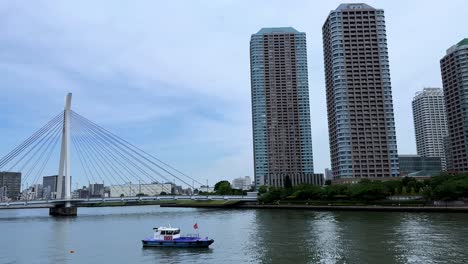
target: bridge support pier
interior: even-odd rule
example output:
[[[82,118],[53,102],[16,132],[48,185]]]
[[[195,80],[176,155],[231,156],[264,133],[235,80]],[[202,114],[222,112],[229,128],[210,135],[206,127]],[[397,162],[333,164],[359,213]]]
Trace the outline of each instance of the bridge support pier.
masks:
[[[61,216],[59,217],[68,216],[77,216],[77,207],[54,207],[49,209],[49,215],[52,216]]]

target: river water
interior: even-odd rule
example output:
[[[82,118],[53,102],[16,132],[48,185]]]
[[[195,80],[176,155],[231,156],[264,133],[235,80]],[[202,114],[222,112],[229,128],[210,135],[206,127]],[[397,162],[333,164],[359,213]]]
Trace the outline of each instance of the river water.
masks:
[[[382,263],[468,263],[468,213],[414,213],[392,212],[331,212],[299,210],[274,210],[268,209],[242,210],[176,208],[161,208],[157,206],[140,206],[136,207],[80,208],[76,218],[56,218],[48,216],[48,209],[14,210],[0,210],[0,263],[208,263]],[[214,238],[215,242],[209,249],[157,248],[142,249],[141,239],[152,235],[152,227],[170,225],[181,228],[182,233],[193,233],[193,224],[198,223],[200,235]]]

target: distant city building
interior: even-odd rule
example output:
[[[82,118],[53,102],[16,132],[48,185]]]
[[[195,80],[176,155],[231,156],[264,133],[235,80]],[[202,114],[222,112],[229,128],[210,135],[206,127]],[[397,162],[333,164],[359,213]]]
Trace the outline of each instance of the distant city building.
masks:
[[[118,185],[113,185],[109,186],[110,197],[131,196],[135,196],[138,194],[142,194],[150,196],[154,196],[159,195],[163,192],[167,194],[173,193],[173,184],[169,183],[163,183],[141,184],[137,184],[130,183],[126,184]]]
[[[93,184],[89,184],[88,190],[89,192],[89,197],[92,198],[99,198],[104,197],[104,184],[100,184],[97,183]]]
[[[447,169],[450,171],[463,172],[468,172],[468,114],[467,110],[468,100],[468,39],[467,37],[447,50],[446,54],[440,61],[446,111],[447,115],[448,133],[449,137],[446,141],[449,145],[451,160]]]
[[[43,191],[42,198],[47,199],[56,199],[57,187],[57,182],[58,176],[56,175],[52,175],[54,176],[44,176],[43,179],[43,185],[42,183]],[[65,176],[63,176],[62,185],[62,190],[65,190]],[[70,175],[70,189],[71,187],[71,177]]]
[[[333,175],[331,170],[327,168],[326,167],[324,176],[325,180],[333,180]]]
[[[442,171],[442,161],[440,157],[424,157],[417,155],[400,155],[399,157],[400,175],[403,176],[415,177],[422,176],[435,176],[439,175]]]
[[[29,187],[26,191],[26,197],[23,198],[26,198],[28,200],[34,200],[41,199],[43,194],[43,189],[42,184],[33,184],[33,185]]]
[[[16,200],[20,198],[21,194],[21,173],[19,172],[0,172],[0,188],[2,188],[2,195],[7,198],[14,200]]]
[[[211,193],[215,192],[214,187],[210,187],[205,185],[203,185],[198,189],[200,193],[201,192],[206,192]]]
[[[418,155],[425,157],[440,157],[442,161],[442,169],[445,170],[446,164],[444,141],[448,134],[447,129],[446,111],[445,108],[443,90],[439,88],[424,88],[423,91],[418,92],[412,101],[413,117],[416,138],[417,150]]]
[[[337,9],[331,11],[322,28],[323,36],[328,122],[332,170],[334,179],[347,178],[388,177],[395,177],[399,175],[397,146],[387,45],[384,13],[383,9],[376,9],[366,4],[340,4]]]
[[[293,187],[301,184],[309,184],[321,186],[324,185],[324,174],[316,173],[311,174],[309,173],[306,174],[302,173],[299,173],[295,174],[280,175],[285,182],[286,181],[288,177],[290,181]],[[265,183],[268,186],[274,186],[275,182],[271,182],[272,178],[267,178],[267,180]],[[268,182],[269,179],[270,182]]]
[[[242,177],[234,179],[232,183],[232,188],[234,189],[249,190],[251,189],[252,181],[250,177],[251,176],[244,176],[246,177]]]
[[[306,38],[306,34],[291,27],[280,27],[278,28],[264,28],[251,36],[250,47],[252,110],[255,184],[257,188],[261,185],[267,184],[271,186],[283,186],[286,175],[299,180],[313,176],[313,161],[310,116]]]

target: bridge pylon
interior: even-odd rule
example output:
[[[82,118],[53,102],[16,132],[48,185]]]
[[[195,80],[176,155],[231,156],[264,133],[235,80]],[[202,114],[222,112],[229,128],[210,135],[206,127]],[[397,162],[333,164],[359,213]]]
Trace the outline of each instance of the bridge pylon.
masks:
[[[61,146],[59,166],[59,170],[57,180],[57,186],[56,199],[61,199],[65,200],[64,205],[55,208],[51,208],[49,213],[50,215],[69,216],[75,216],[77,212],[76,208],[73,208],[70,201],[71,199],[70,161],[70,117],[71,105],[72,93],[68,93],[65,100],[64,115],[64,120],[63,124]]]

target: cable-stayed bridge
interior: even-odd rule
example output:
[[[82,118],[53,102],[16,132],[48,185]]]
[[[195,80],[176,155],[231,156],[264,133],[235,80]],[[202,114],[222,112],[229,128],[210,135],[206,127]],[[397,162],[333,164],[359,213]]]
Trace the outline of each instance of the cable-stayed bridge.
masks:
[[[97,203],[101,204],[123,201],[122,206],[135,204],[131,202],[187,200],[232,200],[255,201],[257,197],[239,196],[203,196],[193,195],[193,190],[202,183],[111,132],[70,109],[72,96],[70,92],[66,98],[64,110],[59,113],[28,138],[10,152],[0,159],[0,173],[4,172],[9,173],[19,172],[21,180],[21,191],[17,199],[9,199],[5,201],[0,201],[0,209],[50,208],[50,215],[76,215],[78,207]],[[78,183],[94,183],[104,189],[104,182],[108,189],[107,196],[96,198],[81,198],[72,196],[72,181]],[[57,171],[56,176],[50,176],[51,182],[49,186],[43,186],[42,195],[31,198],[23,187],[38,186],[46,172]],[[0,189],[0,197],[6,197],[9,191],[10,198],[14,190],[13,183],[3,178],[4,189]],[[75,169],[72,177],[72,162]],[[59,167],[53,166],[55,160]],[[175,184],[176,179],[180,187]]]

